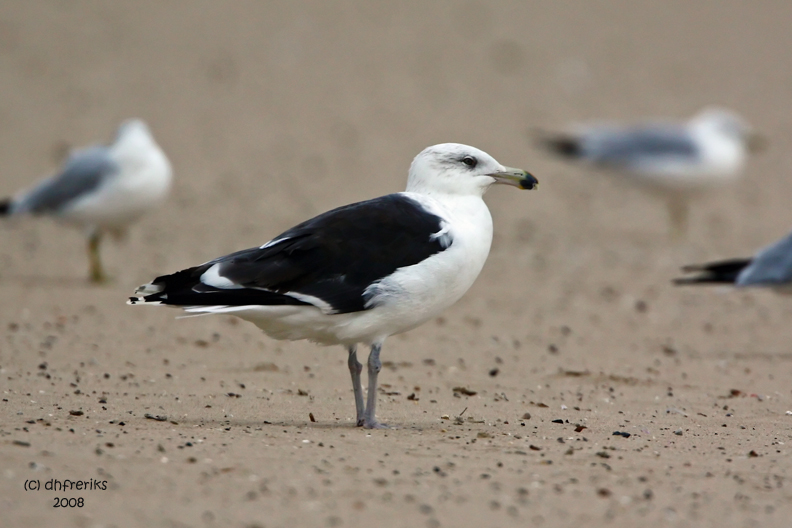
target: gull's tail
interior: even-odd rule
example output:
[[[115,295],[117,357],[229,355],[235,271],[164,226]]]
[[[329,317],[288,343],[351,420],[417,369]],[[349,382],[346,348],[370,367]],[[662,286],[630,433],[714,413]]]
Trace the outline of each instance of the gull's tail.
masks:
[[[578,158],[582,156],[582,149],[579,138],[569,134],[547,132],[540,129],[535,129],[530,132],[537,145],[542,148],[558,156],[566,158]]]
[[[12,202],[13,204],[12,198],[4,198],[0,200],[0,216],[8,216],[11,214]]]
[[[135,291],[135,294],[140,296],[130,297],[126,303],[132,305],[139,304],[161,304],[161,299],[150,298],[146,299],[147,296],[155,295],[162,292],[164,288],[161,284],[157,284],[155,279],[155,282],[139,286]]]
[[[187,269],[168,275],[158,277],[150,283],[142,285],[135,290],[135,295],[128,298],[127,304],[134,305],[142,304],[179,306],[186,309],[190,307],[243,306],[253,305],[272,306],[303,305],[311,304],[288,295],[262,289],[241,287],[229,289],[218,288],[201,282],[201,276],[213,263],[208,263],[203,265]]]
[[[677,278],[672,281],[676,285],[718,284],[734,284],[737,280],[742,270],[752,263],[752,259],[732,259],[696,265],[683,266],[682,271],[686,273],[697,273],[697,275],[687,277]]]

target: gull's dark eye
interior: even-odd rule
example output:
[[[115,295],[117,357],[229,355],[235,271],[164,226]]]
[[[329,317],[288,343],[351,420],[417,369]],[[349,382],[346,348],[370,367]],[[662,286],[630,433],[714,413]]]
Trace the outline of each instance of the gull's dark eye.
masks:
[[[471,156],[466,156],[461,160],[467,167],[471,168],[475,168],[477,165],[478,161],[475,157]]]

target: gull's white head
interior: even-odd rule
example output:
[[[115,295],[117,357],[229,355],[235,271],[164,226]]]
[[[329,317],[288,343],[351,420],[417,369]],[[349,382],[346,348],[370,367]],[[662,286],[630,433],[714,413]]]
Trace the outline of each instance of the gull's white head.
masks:
[[[523,189],[535,189],[539,182],[529,173],[523,170],[506,167],[497,162],[493,157],[477,148],[461,144],[446,143],[428,147],[415,157],[411,165],[408,178],[407,191],[425,194],[466,195],[483,196],[490,185],[498,183],[511,185]]]
[[[694,133],[707,137],[716,137],[734,144],[743,152],[757,153],[765,149],[767,145],[766,137],[755,131],[744,119],[734,112],[720,107],[707,107],[694,116],[689,123]]]
[[[152,138],[151,133],[146,123],[140,119],[128,119],[122,122],[117,131],[116,135],[115,142],[119,142],[126,139],[136,137],[145,137]]]
[[[165,197],[170,187],[172,176],[172,168],[167,157],[157,143],[145,122],[139,119],[128,119],[119,126],[114,143],[108,147],[109,154],[118,165],[123,168],[124,172],[146,187],[148,195],[160,199]]]
[[[114,143],[110,147],[116,158],[125,160],[128,162],[141,162],[148,163],[152,161],[159,165],[168,165],[167,160],[163,161],[164,155],[145,122],[140,119],[127,119],[118,127]],[[170,170],[168,166],[166,170]]]
[[[691,122],[693,128],[703,133],[712,134],[716,134],[728,139],[742,143],[747,142],[751,137],[753,133],[753,129],[744,119],[734,112],[724,108],[716,107],[707,107],[694,116]]]

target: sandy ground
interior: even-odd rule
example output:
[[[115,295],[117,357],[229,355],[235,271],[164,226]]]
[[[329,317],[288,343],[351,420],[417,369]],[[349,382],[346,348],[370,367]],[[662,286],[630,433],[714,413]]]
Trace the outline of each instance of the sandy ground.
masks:
[[[82,235],[45,220],[0,225],[0,505],[2,526],[284,527],[289,526],[564,526],[783,527],[792,516],[791,300],[768,293],[673,288],[669,281],[686,262],[745,255],[783,235],[792,225],[792,107],[791,2],[466,2],[312,2],[4,2],[0,14],[0,194],[11,193],[53,170],[70,147],[110,138],[119,120],[135,115],[147,120],[173,161],[177,182],[167,206],[141,221],[124,244],[108,243],[104,255],[115,282],[105,287],[88,286]],[[402,189],[409,162],[424,146],[445,141],[466,142],[487,150],[504,164],[527,168],[542,181],[537,193],[497,187],[488,194],[497,233],[488,263],[472,291],[440,318],[385,343],[379,417],[399,428],[372,432],[352,427],[353,401],[343,350],[269,340],[250,324],[223,317],[174,320],[175,311],[128,307],[123,303],[135,286],[153,277],[263,242],[304,218],[332,207]],[[769,150],[751,161],[744,181],[699,203],[686,242],[669,243],[662,204],[634,190],[548,158],[532,146],[529,131],[587,118],[686,117],[711,102],[735,108],[771,140]],[[49,491],[48,482],[88,480],[88,490]],[[82,499],[82,507],[53,508],[61,497]],[[34,480],[42,490],[24,490]]]

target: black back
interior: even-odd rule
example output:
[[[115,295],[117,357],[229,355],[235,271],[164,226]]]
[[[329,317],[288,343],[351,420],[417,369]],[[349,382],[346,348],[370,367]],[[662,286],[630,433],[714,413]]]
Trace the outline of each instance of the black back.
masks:
[[[431,237],[442,229],[440,217],[428,212],[417,202],[401,194],[394,194],[337,208],[300,224],[285,232],[261,248],[251,248],[224,256],[199,266],[155,279],[154,284],[163,288],[161,292],[146,296],[144,300],[179,305],[290,305],[308,304],[290,295],[294,293],[316,297],[329,305],[333,313],[346,313],[365,310],[370,296],[365,293],[369,286],[400,268],[413,265],[447,248],[452,243],[442,237]],[[232,283],[237,288],[219,288],[199,282],[201,275],[214,265],[219,265],[218,274]]]

